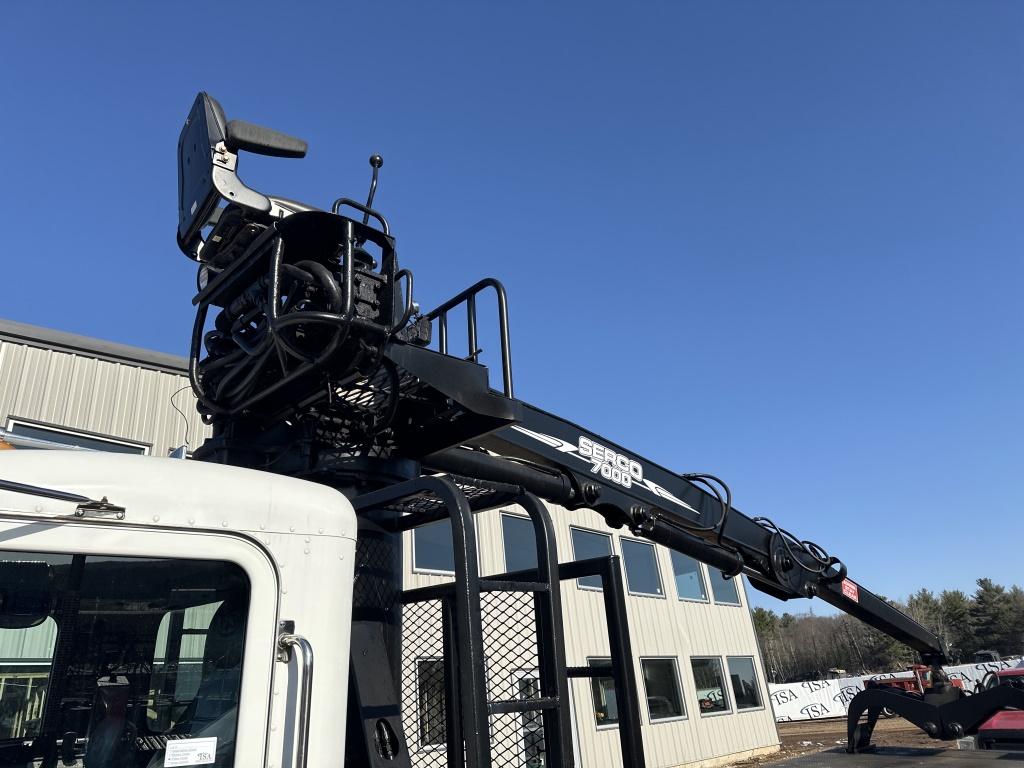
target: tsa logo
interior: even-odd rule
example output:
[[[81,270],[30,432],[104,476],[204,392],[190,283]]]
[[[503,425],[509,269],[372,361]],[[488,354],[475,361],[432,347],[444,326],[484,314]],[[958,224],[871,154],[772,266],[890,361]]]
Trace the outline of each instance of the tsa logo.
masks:
[[[844,706],[848,705],[851,700],[855,697],[860,690],[857,686],[851,686],[844,686],[839,693],[832,697],[833,701]]]
[[[828,707],[823,704],[817,703],[813,703],[806,706],[799,711],[808,719],[818,719],[827,716],[829,713]]]
[[[793,690],[789,689],[783,689],[770,693],[770,699],[774,705],[783,705],[795,701],[799,698]]]

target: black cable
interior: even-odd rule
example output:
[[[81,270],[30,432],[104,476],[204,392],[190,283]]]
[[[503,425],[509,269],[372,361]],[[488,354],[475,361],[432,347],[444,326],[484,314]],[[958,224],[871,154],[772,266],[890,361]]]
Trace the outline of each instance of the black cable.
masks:
[[[191,389],[191,385],[187,385],[171,394],[169,399],[171,405],[182,417],[185,423],[185,432],[184,436],[186,449],[190,446],[189,436],[189,421],[186,415],[174,402],[174,397],[186,390]]]
[[[799,539],[790,532],[782,528],[769,518],[763,517],[756,517],[752,520],[779,537],[783,544],[791,561],[805,571],[820,576],[824,576],[832,566],[838,566],[837,574],[845,573],[846,569],[839,559],[829,554],[824,548],[812,541]],[[793,545],[799,548],[801,552],[817,563],[817,567],[806,565],[802,560],[794,554]]]
[[[717,546],[723,546],[722,538],[723,538],[725,525],[732,507],[732,496],[730,487],[720,478],[709,473],[686,473],[680,476],[689,482],[703,486],[718,500],[722,510],[721,514],[717,522],[713,526],[697,527],[693,529],[717,533]]]

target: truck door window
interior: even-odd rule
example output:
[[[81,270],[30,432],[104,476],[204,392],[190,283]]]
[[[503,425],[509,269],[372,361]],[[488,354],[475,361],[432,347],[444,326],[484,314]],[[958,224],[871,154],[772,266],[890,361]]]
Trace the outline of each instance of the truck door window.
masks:
[[[201,764],[227,768],[232,765],[249,595],[249,581],[240,567],[229,562],[6,552],[0,554],[0,768],[45,764],[84,765],[90,768],[156,768],[163,765],[168,742],[192,739],[217,739],[201,742],[208,755]]]

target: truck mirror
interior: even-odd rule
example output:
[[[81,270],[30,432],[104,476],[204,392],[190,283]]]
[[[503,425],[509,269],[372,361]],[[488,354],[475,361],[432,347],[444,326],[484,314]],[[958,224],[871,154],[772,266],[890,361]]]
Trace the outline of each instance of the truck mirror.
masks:
[[[50,616],[53,599],[51,569],[47,563],[39,561],[0,561],[0,629],[26,629],[40,625]]]

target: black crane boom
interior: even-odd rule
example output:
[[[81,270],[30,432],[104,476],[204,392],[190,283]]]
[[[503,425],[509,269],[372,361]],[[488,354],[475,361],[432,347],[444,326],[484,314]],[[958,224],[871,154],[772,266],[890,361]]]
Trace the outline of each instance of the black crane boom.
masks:
[[[486,702],[480,670],[471,662],[482,653],[479,606],[474,620],[473,603],[485,589],[525,589],[549,596],[539,616],[553,663],[542,673],[544,718],[552,733],[566,734],[565,677],[597,674],[583,669],[558,669],[558,570],[549,522],[539,498],[567,507],[595,509],[608,523],[719,568],[727,579],[744,573],[755,588],[783,600],[817,597],[912,647],[931,668],[931,688],[918,698],[872,687],[850,703],[850,750],[865,748],[883,706],[905,715],[937,739],[966,734],[1017,694],[983,692],[966,699],[941,671],[950,654],[943,640],[853,579],[840,559],[765,517],[750,517],[734,508],[730,486],[710,473],[676,473],[577,425],[514,397],[508,303],[502,283],[488,277],[424,314],[413,298],[413,272],[399,266],[396,243],[386,219],[372,207],[383,158],[370,156],[373,175],[366,204],[340,196],[328,210],[250,189],[237,176],[239,150],[286,158],[305,155],[306,142],[256,126],[227,120],[218,102],[200,92],[182,131],[178,149],[179,193],[177,240],[182,251],[200,264],[189,374],[201,414],[215,434],[196,453],[196,458],[306,477],[349,493],[361,515],[360,537],[381,549],[375,561],[368,549],[358,556],[373,584],[355,611],[352,642],[394,666],[395,654],[378,646],[394,641],[399,559],[386,554],[400,533],[448,515],[461,559],[456,568],[460,607],[444,625],[455,647],[470,648],[462,686],[455,686],[458,653],[446,655],[448,694],[463,699],[462,716],[478,741],[486,737],[488,713],[511,711],[509,702]],[[485,580],[477,573],[471,515],[499,498],[526,505],[537,531],[539,564],[535,582]],[[354,665],[353,701],[360,707],[366,759],[373,761],[383,727],[388,745],[401,742],[396,693],[383,666]],[[501,390],[491,389],[489,371],[481,362],[478,297],[486,291],[496,295]],[[447,506],[396,514],[397,498],[414,486]],[[465,309],[467,356],[451,354],[449,316]],[[454,477],[468,484],[502,486],[487,505],[470,503]],[[624,743],[642,765],[642,742],[623,725]],[[635,687],[629,664],[612,669],[626,689]],[[449,724],[449,751],[461,756],[458,724]],[[560,747],[550,746],[552,766],[572,765]],[[374,719],[384,702],[391,708],[387,721]],[[618,564],[610,560],[605,573],[615,582]],[[372,515],[382,510],[397,516],[384,521]],[[627,619],[610,601],[609,615]],[[485,745],[477,742],[472,755],[485,755]],[[449,588],[440,586],[429,591],[432,599]]]

